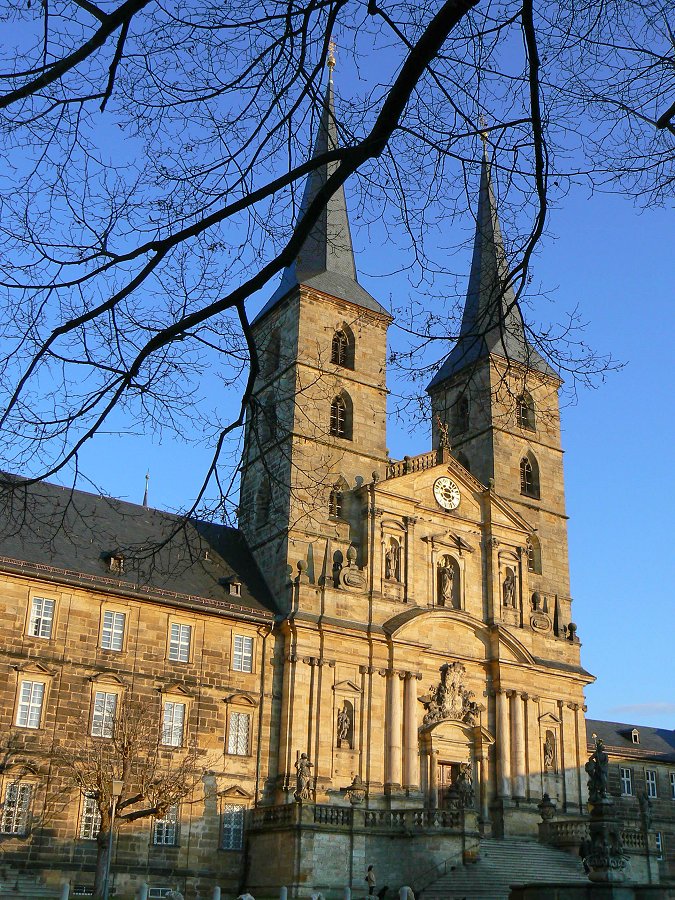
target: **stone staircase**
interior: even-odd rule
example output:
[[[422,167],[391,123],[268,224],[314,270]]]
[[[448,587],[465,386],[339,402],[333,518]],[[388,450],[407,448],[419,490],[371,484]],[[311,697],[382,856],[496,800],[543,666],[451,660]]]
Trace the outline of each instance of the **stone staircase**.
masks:
[[[440,877],[423,890],[423,900],[508,900],[510,885],[541,882],[588,883],[580,860],[572,855],[545,846],[534,840],[518,839],[482,839],[480,846],[480,854],[477,863],[448,867],[446,873]]]
[[[48,888],[38,877],[33,876],[10,865],[0,864],[0,898],[16,898],[16,900],[54,900],[60,896],[60,891],[54,888]]]

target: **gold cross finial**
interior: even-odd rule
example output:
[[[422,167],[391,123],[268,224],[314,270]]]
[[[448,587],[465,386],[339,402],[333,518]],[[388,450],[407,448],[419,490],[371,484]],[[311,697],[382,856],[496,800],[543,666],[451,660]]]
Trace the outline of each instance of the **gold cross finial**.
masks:
[[[331,38],[328,46],[327,67],[329,68],[331,77],[336,64],[336,58],[335,53],[337,45],[335,41]]]
[[[481,138],[484,144],[487,144],[488,138],[487,125],[487,121],[482,113],[479,117],[479,125],[481,130],[480,132]]]

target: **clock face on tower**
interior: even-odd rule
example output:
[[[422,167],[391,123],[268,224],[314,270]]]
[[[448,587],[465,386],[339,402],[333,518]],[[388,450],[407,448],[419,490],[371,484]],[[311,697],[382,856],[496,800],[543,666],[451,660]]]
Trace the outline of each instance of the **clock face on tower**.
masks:
[[[439,505],[445,509],[450,510],[456,509],[460,505],[461,495],[458,487],[448,476],[441,476],[435,482],[433,488],[434,496]]]

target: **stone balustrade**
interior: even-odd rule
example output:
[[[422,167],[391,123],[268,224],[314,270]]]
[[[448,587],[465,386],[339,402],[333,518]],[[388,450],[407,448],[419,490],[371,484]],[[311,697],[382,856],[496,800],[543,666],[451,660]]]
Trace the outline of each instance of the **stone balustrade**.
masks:
[[[389,479],[415,472],[423,471],[435,467],[439,462],[439,452],[435,450],[415,456],[405,456],[403,460],[390,462],[386,470],[386,478]]]
[[[247,829],[256,831],[271,828],[283,828],[302,824],[328,829],[360,829],[412,834],[432,831],[461,832],[464,827],[465,812],[460,809],[441,810],[424,808],[395,810],[381,809],[365,809],[334,805],[305,803],[292,803],[269,807],[259,807],[248,812]]]
[[[582,840],[589,838],[589,825],[587,819],[564,819],[543,823],[540,827],[540,837],[546,843],[561,849],[578,849]],[[644,833],[640,830],[627,828],[621,831],[621,839],[626,852],[636,854],[646,854],[646,846]]]

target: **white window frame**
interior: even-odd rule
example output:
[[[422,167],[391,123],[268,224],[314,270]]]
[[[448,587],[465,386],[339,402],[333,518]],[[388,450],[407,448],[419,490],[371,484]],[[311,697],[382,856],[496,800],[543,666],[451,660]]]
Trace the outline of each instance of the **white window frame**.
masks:
[[[675,772],[672,772],[668,774],[670,779],[671,799],[675,801]]]
[[[171,622],[169,629],[169,645],[168,656],[169,660],[186,663],[190,662],[190,656],[192,644],[192,633],[193,629],[191,624],[176,622]]]
[[[162,731],[162,738],[161,742],[163,746],[172,747],[183,747],[184,735],[187,708],[186,703],[172,700],[165,700],[163,704]]]
[[[229,714],[228,732],[227,753],[231,755],[244,756],[249,756],[251,724],[251,715],[245,712],[233,711]]]
[[[246,807],[241,804],[225,804],[222,809],[221,818],[221,830],[220,849],[225,850],[241,850],[243,846],[244,820]]]
[[[149,887],[148,892],[148,900],[163,900],[173,889],[169,887]]]
[[[658,862],[664,859],[664,847],[663,836],[661,831],[657,831],[655,834],[655,841],[657,857]]]
[[[96,737],[108,739],[113,737],[119,701],[119,694],[113,691],[99,690],[95,690],[92,701],[93,707],[90,733],[92,737]]]
[[[41,727],[44,702],[46,691],[46,685],[44,681],[20,680],[15,724],[19,727],[33,729],[37,729]]]
[[[649,799],[656,799],[658,795],[657,790],[657,774],[656,770],[645,769],[645,776],[646,794]]]
[[[156,818],[153,825],[153,839],[152,841],[154,846],[177,846],[179,833],[179,806],[175,804],[169,808],[164,816],[160,818]]]
[[[235,634],[233,637],[232,652],[232,669],[235,671],[253,673],[254,650],[255,650],[254,638],[246,635]]]
[[[6,784],[5,789],[2,808],[2,814],[0,818],[0,834],[19,836],[27,835],[28,831],[33,794],[33,784],[29,782],[11,781]]]
[[[96,799],[91,796],[84,796],[81,810],[79,834],[80,839],[85,840],[96,840],[101,828],[101,814]]]
[[[107,650],[117,652],[122,652],[124,648],[124,641],[126,629],[126,613],[122,611],[110,609],[103,610],[100,644],[101,648]]]
[[[620,767],[621,793],[622,796],[633,796],[633,776],[632,769],[627,767]]]
[[[47,640],[51,639],[52,635],[55,615],[56,603],[53,598],[49,598],[34,596],[31,600],[28,630],[29,636]]]

